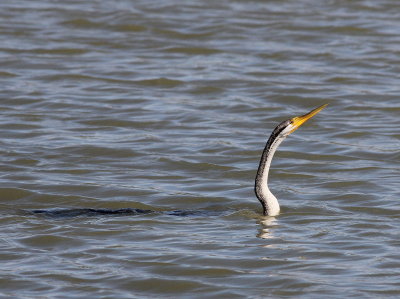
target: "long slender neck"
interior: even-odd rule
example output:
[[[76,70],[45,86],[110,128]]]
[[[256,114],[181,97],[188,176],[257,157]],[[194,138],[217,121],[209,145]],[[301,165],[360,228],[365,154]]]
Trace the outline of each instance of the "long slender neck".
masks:
[[[262,154],[260,162],[255,181],[255,192],[257,197],[261,203],[263,207],[263,211],[264,215],[274,216],[279,214],[280,208],[278,201],[268,188],[268,179],[269,171],[272,159],[276,150],[282,141],[286,138],[287,134],[282,133],[287,126],[285,121],[283,122],[273,131],[267,142]]]

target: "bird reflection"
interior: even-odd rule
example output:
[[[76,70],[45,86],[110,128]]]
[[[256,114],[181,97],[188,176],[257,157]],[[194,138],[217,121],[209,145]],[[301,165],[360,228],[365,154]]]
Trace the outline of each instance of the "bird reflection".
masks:
[[[264,219],[260,221],[261,227],[257,237],[265,239],[269,239],[274,238],[274,236],[271,230],[271,228],[277,225],[277,219],[274,217],[265,217]]]

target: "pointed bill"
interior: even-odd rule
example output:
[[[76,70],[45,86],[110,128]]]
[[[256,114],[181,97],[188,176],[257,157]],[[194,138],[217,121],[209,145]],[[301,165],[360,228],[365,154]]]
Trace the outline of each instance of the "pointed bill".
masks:
[[[302,116],[292,118],[291,120],[293,128],[291,132],[290,133],[294,132],[296,130],[304,123],[319,112],[327,106],[329,104],[324,104],[314,109],[308,113]]]

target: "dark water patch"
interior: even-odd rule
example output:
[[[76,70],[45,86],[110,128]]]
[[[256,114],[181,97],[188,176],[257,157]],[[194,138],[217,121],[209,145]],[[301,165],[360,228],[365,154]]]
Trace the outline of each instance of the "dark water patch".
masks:
[[[34,124],[30,124],[12,123],[2,123],[1,126],[5,129],[9,129],[21,131],[32,130],[44,128],[42,126]]]
[[[18,75],[13,73],[1,71],[0,73],[0,77],[7,77],[9,78],[18,76]]]
[[[84,243],[76,239],[67,237],[60,236],[56,236],[51,234],[42,234],[40,235],[36,235],[31,237],[23,238],[19,239],[19,243],[25,246],[38,248],[50,250],[64,250],[69,247],[75,248]]]
[[[113,25],[112,28],[117,31],[128,32],[139,32],[148,30],[149,29],[145,26],[132,24],[119,24],[117,25]]]
[[[26,198],[34,194],[34,193],[28,190],[17,188],[8,188],[2,187],[4,188],[0,188],[0,198],[1,196],[3,202],[14,202],[14,201]]]
[[[103,157],[103,158],[112,159],[113,156],[119,158],[122,156],[129,157],[133,157],[137,154],[134,150],[130,149],[114,148],[104,146],[94,145],[81,145],[76,147],[74,146],[61,147],[57,147],[56,152],[63,153],[70,155],[75,155],[83,157],[87,157],[89,161],[89,159],[97,159]]]
[[[102,21],[95,21],[85,18],[78,18],[74,19],[70,19],[59,24],[68,27],[72,27],[78,29],[85,29],[101,31],[104,30],[108,30],[122,32],[140,32],[148,30],[148,27],[142,25],[129,23],[112,24],[108,22]]]
[[[136,128],[134,129],[143,128],[148,128],[152,127],[157,124],[161,124],[160,123],[159,121],[146,121],[140,120],[142,121],[128,120],[120,119],[100,118],[95,118],[97,119],[81,120],[78,122],[86,126],[104,127],[115,128]]]
[[[192,160],[175,160],[172,158],[161,157],[163,158],[159,158],[159,161],[163,163],[168,168],[184,169],[190,170],[193,171],[205,171],[209,172],[214,171],[226,171],[233,170],[233,168],[228,166],[221,165],[210,163],[203,162],[199,162]]]
[[[44,48],[36,48],[38,49],[34,49],[24,50],[35,54],[54,55],[63,55],[61,56],[68,55],[80,55],[90,52],[86,49],[78,48],[55,48],[57,49],[51,48],[48,49]]]
[[[61,22],[58,24],[63,25],[69,27],[74,27],[82,29],[99,29],[104,27],[101,22],[94,22],[88,19],[84,18],[73,18],[75,19],[70,19],[66,21]]]
[[[224,92],[224,88],[222,88],[218,86],[207,85],[205,86],[193,86],[193,88],[190,92],[193,94],[198,95],[208,95],[214,93],[220,93]]]
[[[65,82],[63,81],[71,82],[78,81],[76,82],[87,81],[94,81],[92,82],[100,81],[107,82],[111,84],[113,83],[126,84],[131,84],[134,82],[122,79],[107,78],[99,76],[93,76],[89,75],[77,74],[64,73],[62,74],[56,74],[41,76],[36,77],[36,79],[45,81],[48,82],[55,81]]]
[[[172,88],[180,86],[184,84],[185,84],[185,82],[180,80],[171,79],[162,77],[158,78],[142,80],[137,80],[133,83],[139,84],[137,85],[147,86],[152,87],[150,86],[159,87]]]
[[[208,28],[198,31],[189,30],[185,32],[184,31],[172,30],[158,28],[154,28],[153,31],[160,34],[165,35],[168,37],[170,37],[184,40],[188,40],[192,39],[197,40],[206,40],[211,36],[215,34],[215,31],[210,28]]]
[[[222,51],[215,49],[208,48],[192,47],[176,47],[172,48],[169,48],[164,50],[165,52],[172,53],[176,53],[192,55],[208,55],[215,54],[223,52]]]

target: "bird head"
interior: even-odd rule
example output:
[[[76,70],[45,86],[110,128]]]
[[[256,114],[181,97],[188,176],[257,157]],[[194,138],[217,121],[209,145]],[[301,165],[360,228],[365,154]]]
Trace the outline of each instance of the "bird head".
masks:
[[[289,120],[290,123],[288,127],[288,135],[292,133],[296,130],[303,124],[308,120],[318,113],[328,105],[329,104],[324,104],[301,116],[295,117]]]

